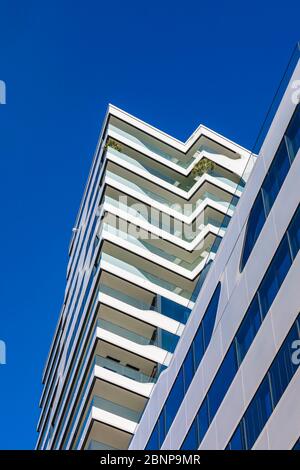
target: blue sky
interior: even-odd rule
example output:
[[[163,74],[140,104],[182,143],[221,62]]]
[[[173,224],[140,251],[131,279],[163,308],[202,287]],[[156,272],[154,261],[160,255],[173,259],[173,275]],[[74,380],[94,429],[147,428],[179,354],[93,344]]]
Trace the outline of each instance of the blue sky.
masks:
[[[31,449],[35,444],[42,371],[57,320],[64,293],[68,243],[108,101],[184,141],[201,122],[246,147],[251,147],[294,45],[299,38],[299,1],[274,2],[253,0],[249,2],[235,1],[139,1],[53,0],[40,2],[36,0],[0,0],[0,79],[7,83],[7,104],[0,106],[0,193],[1,215],[0,246],[1,263],[0,280],[0,338],[7,343],[7,366],[0,365],[0,449]]]

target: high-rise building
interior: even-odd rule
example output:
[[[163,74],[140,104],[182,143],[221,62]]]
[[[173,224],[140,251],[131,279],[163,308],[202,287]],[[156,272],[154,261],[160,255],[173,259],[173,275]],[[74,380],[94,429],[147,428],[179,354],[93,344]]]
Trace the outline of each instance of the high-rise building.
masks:
[[[119,109],[109,106],[70,243],[65,297],[43,376],[44,386],[40,403],[41,413],[38,425],[37,449],[127,449],[149,398],[153,394],[159,377],[173,360],[174,351],[207,274],[241,195],[255,160],[247,150],[203,126],[199,127],[185,143],[181,142]]]
[[[130,445],[130,449],[170,449],[174,450],[219,449],[239,450],[248,449],[300,449],[300,294],[300,103],[300,43],[295,50],[260,134],[258,144],[264,138],[254,167],[215,259],[202,285],[185,329],[167,370],[162,373],[147,405]]]

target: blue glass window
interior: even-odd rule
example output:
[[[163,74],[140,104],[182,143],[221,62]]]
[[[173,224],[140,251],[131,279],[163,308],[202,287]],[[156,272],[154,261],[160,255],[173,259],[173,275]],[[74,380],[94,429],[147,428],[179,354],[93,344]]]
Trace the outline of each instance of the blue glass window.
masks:
[[[158,346],[172,353],[173,353],[176,347],[179,340],[179,336],[176,335],[165,330],[161,330],[159,334],[158,341]]]
[[[292,251],[292,255],[294,259],[295,258],[299,250],[300,246],[300,207],[298,207],[297,211],[294,217],[292,222],[289,227],[288,232],[290,242]]]
[[[258,299],[258,296],[256,295],[251,303],[249,308],[241,324],[236,336],[236,340],[238,360],[239,366],[244,358],[251,345],[254,338],[261,324],[261,317]]]
[[[276,252],[275,261],[275,266],[276,274],[278,285],[278,291],[282,284],[292,264],[292,260],[289,245],[287,236],[285,236]]]
[[[295,113],[287,130],[286,135],[286,139],[291,159],[292,160],[294,159],[299,149],[300,145],[300,106],[298,105],[296,109]]]
[[[219,283],[213,295],[202,322],[203,331],[204,335],[204,350],[207,348],[211,338],[213,331],[217,312],[220,293],[221,288],[221,284]]]
[[[193,342],[194,343],[195,359],[195,371],[198,366],[209,343],[212,335],[216,317],[221,289],[221,283],[219,283],[216,288],[209,304],[204,315],[201,323],[198,329]]]
[[[207,308],[202,321],[196,333],[191,346],[187,354],[169,395],[164,407],[161,413],[160,417],[165,413],[165,425],[160,427],[160,443],[162,444],[169,429],[183,400],[183,398],[190,384],[196,370],[203,356],[204,352],[203,323],[205,320],[206,336],[206,340],[205,349],[207,346],[211,338],[216,317],[221,289],[221,283],[218,283],[210,302]],[[169,305],[165,301],[164,306]]]
[[[203,329],[201,324],[197,332],[193,342],[194,344],[194,350],[195,364],[195,368],[196,370],[204,354],[204,346]]]
[[[165,428],[166,428],[165,423],[165,418],[166,420],[165,413],[165,409],[163,409],[159,417],[158,423],[159,435],[159,446],[156,448],[158,449],[160,448],[165,438],[166,433]]]
[[[234,433],[226,449],[231,449],[236,441],[236,437],[241,431],[242,435],[238,444],[238,448],[247,449],[252,448],[270,416],[286,389],[300,364],[294,364],[292,360],[293,346],[293,341],[300,339],[300,329],[299,320],[300,316],[299,314],[290,331],[284,341],[274,360],[247,409],[238,427],[240,430]]]
[[[181,447],[181,449],[186,450],[193,450],[198,448],[198,428],[197,417],[196,417],[193,422],[192,426],[191,426],[187,435]]]
[[[208,401],[209,400],[205,399],[192,424],[189,430],[183,443],[180,448],[182,450],[197,450],[203,438],[206,433],[209,426],[208,407]]]
[[[165,438],[165,415],[164,410],[163,410],[159,417],[159,418],[153,430],[151,435],[145,448],[145,450],[159,450]]]
[[[203,403],[208,403],[208,419],[210,424],[225,396],[230,385],[260,326],[285,278],[292,263],[292,251],[293,253],[293,259],[297,254],[300,246],[299,241],[299,233],[300,205],[296,211],[267,271],[256,294],[253,299],[224,359],[214,379],[206,397]],[[272,385],[273,402],[272,407],[276,406],[277,401],[295,369],[290,363],[291,350],[286,353],[288,355],[279,362],[281,355],[278,355],[278,360],[271,370],[268,376],[268,380]],[[249,412],[249,423],[251,420],[251,409]],[[200,443],[204,435],[199,434]],[[268,411],[268,401],[264,409]],[[265,419],[261,411],[261,420]],[[251,443],[251,433],[249,438]],[[259,422],[257,425],[259,430]]]
[[[208,429],[209,425],[209,416],[208,405],[208,401],[209,400],[205,399],[200,408],[198,412],[198,416],[199,436],[199,441],[196,448],[198,448],[200,443],[202,440]]]
[[[189,350],[185,360],[184,363],[184,383],[186,392],[193,378],[194,374],[194,362],[193,345],[192,345]]]
[[[291,265],[292,261],[287,237],[285,236],[279,246],[271,264],[268,269],[266,274],[259,289],[259,296],[261,304],[262,313],[263,317],[265,317]]]
[[[268,172],[262,186],[262,189],[266,212],[268,215],[278,194],[288,172],[290,167],[290,161],[285,141],[283,140],[275,156]]]
[[[245,426],[247,441],[247,448],[251,449],[261,431],[272,412],[272,407],[271,394],[269,382],[269,378],[267,375],[266,377],[261,385],[247,410],[245,414]]]
[[[241,261],[240,270],[242,271],[250,255],[267,217],[271,209],[285,179],[293,160],[298,152],[300,145],[300,106],[298,105],[283,138],[255,201],[249,216],[245,234],[245,238]]]
[[[177,321],[185,324],[188,318],[190,313],[190,309],[175,302],[170,300],[170,299],[163,297],[161,297],[161,313],[164,315]]]
[[[236,356],[235,345],[236,344],[232,343],[225,357],[213,382],[208,393],[209,406],[210,422],[213,419],[237,371],[237,365]]]
[[[249,257],[255,243],[261,231],[266,219],[265,214],[262,196],[261,191],[257,197],[250,213],[246,229],[245,239],[242,257],[241,268],[242,270],[245,265]]]
[[[293,364],[291,359],[293,351],[292,346],[292,342],[299,339],[299,335],[296,324],[291,330],[285,342],[287,346],[280,349],[279,353],[277,354],[276,359],[270,369],[270,377],[271,381],[272,393],[274,404],[275,407],[294,374],[297,369],[297,365]]]
[[[147,450],[158,450],[160,446],[159,445],[159,427],[158,423],[157,423],[153,430],[153,431],[147,444],[146,449]]]
[[[244,435],[243,430],[243,423],[241,423],[237,428],[234,434],[231,439],[231,440],[226,449],[227,450],[241,450],[245,449]]]
[[[166,428],[169,429],[175,417],[179,407],[183,400],[184,394],[183,368],[181,368],[173,386],[169,396],[166,402]]]

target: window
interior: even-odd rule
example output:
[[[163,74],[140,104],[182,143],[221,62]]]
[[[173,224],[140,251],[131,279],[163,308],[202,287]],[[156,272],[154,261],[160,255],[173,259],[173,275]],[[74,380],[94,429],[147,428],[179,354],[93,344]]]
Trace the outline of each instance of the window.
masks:
[[[170,394],[166,402],[166,428],[169,429],[173,421],[178,410],[179,406],[183,400],[184,394],[183,368],[181,368],[173,386]]]
[[[300,105],[298,105],[282,140],[258,194],[250,213],[245,233],[245,239],[241,259],[240,271],[242,271],[244,268],[271,209],[282,186],[292,163],[300,147]]]
[[[293,364],[291,358],[293,350],[292,349],[292,345],[294,341],[299,339],[299,333],[296,326],[291,329],[291,330],[285,342],[289,346],[281,348],[276,357],[276,359],[270,369],[270,376],[274,406],[276,406],[280,398],[284,392],[294,374],[297,369],[297,365]]]
[[[213,295],[211,300],[204,317],[203,316],[202,324],[204,336],[204,351],[208,346],[209,342],[210,342],[214,327],[219,300],[221,284],[220,286],[220,282]]]
[[[251,253],[257,239],[261,231],[266,219],[264,209],[262,195],[260,191],[255,201],[254,205],[250,213],[246,229],[245,240],[243,251],[242,260],[242,271]]]
[[[194,420],[184,441],[180,449],[183,450],[194,450],[198,448],[204,436],[207,431],[209,425],[208,408],[208,400],[206,399],[203,403]]]
[[[161,348],[173,353],[177,345],[179,338],[180,337],[175,334],[171,333],[165,330],[161,330],[160,333],[158,340],[157,345],[161,347]]]
[[[300,107],[298,104],[297,109],[293,117],[286,133],[286,140],[291,160],[293,161],[299,149],[300,145]]]
[[[256,334],[261,324],[261,315],[258,301],[258,297],[256,294],[242,322],[236,335],[236,342],[238,361],[239,365],[241,364],[246,354],[249,349]]]
[[[177,321],[185,324],[188,318],[190,313],[190,309],[179,304],[164,297],[161,297],[161,313]]]
[[[251,449],[256,441],[261,432],[289,384],[299,365],[293,363],[291,359],[292,349],[292,345],[295,340],[300,338],[300,316],[299,314],[292,327],[260,385],[255,395],[249,405],[244,415],[226,448],[229,449]]]
[[[270,389],[269,378],[270,377],[266,376],[253,399],[245,414],[245,430],[247,438],[247,448],[251,449],[257,437],[260,433],[272,412],[271,390]]]
[[[263,317],[265,317],[289,269],[292,263],[287,236],[285,236],[279,246],[271,264],[268,269],[266,274],[259,289],[259,295]]]
[[[216,317],[221,289],[221,283],[218,283],[201,322],[195,335],[192,343],[178,374],[164,407],[163,408],[159,418],[165,415],[164,425],[160,427],[159,437],[161,446],[182,402],[185,394],[193,378],[195,372],[203,356],[204,352],[208,345],[212,335]],[[151,436],[145,449],[149,449],[148,444],[151,445],[152,435]],[[204,327],[205,329],[205,348],[204,345]]]
[[[197,446],[197,448],[198,448],[203,438],[206,433],[209,426],[209,419],[208,400],[206,399],[203,403],[198,413],[198,417],[199,435],[199,442]]]
[[[145,446],[145,450],[158,450],[161,446],[164,440],[165,436],[165,415],[164,410],[163,410],[159,417],[159,418],[153,430],[146,447]]]
[[[263,197],[266,209],[266,214],[269,214],[270,211],[278,194],[288,172],[290,167],[290,161],[286,145],[284,140],[283,140],[276,154],[268,172],[262,186]]]
[[[237,428],[234,434],[231,439],[230,443],[228,445],[225,450],[241,450],[245,448],[245,445],[243,437],[244,437],[243,427],[243,423],[241,423]]]
[[[237,365],[235,348],[235,344],[232,343],[212,384],[208,393],[209,407],[209,411],[210,420],[211,422],[216,413],[238,369]]]
[[[159,449],[160,445],[159,444],[159,427],[158,423],[157,423],[153,431],[147,444],[146,450],[155,450]]]
[[[251,303],[222,363],[219,368],[201,408],[207,405],[209,425],[211,423],[229,388],[236,373],[251,345],[257,333],[287,274],[292,263],[300,248],[299,235],[300,206],[298,206],[287,230],[261,283]],[[279,397],[294,373],[294,369],[290,360],[291,351],[286,351],[280,363],[280,354],[274,369],[270,369],[268,380],[270,387],[270,397],[272,397],[272,407],[276,406]],[[257,430],[253,429],[253,434],[257,433],[261,422],[265,422],[269,407],[269,396],[267,395],[262,402],[254,402],[252,411],[256,409],[255,414],[260,413],[257,425]],[[244,432],[244,440],[246,444],[246,434],[249,433],[249,443],[252,439],[251,430],[253,426],[250,408],[248,421],[250,428]],[[265,395],[263,388],[258,399]],[[207,429],[207,427],[203,435],[199,434],[200,443]],[[234,445],[238,447],[237,439]]]
[[[185,390],[187,390],[193,378],[194,374],[194,360],[193,355],[194,357],[193,350],[193,345],[192,345],[189,350],[185,360],[184,363],[184,382]]]
[[[165,414],[165,410],[162,410],[164,411],[160,414],[158,422],[159,438],[159,445],[156,449],[160,448],[165,438],[165,422],[166,418]]]
[[[300,207],[299,207],[288,230],[288,235],[291,247],[292,253],[293,258],[295,258],[299,250],[300,246]]]
[[[181,449],[186,450],[197,449],[198,445],[198,428],[197,417],[196,417],[182,445]]]
[[[195,368],[196,370],[204,354],[204,346],[203,329],[201,324],[197,332],[193,342],[194,344],[194,352],[195,364]]]

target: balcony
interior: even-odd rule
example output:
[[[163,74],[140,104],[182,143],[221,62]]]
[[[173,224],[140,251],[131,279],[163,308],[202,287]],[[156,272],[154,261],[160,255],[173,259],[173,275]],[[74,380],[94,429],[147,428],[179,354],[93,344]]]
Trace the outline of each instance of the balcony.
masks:
[[[139,138],[131,133],[125,131],[111,124],[109,126],[109,133],[113,138],[120,139],[126,143],[126,139],[129,143],[133,143],[137,149],[142,151],[144,150],[149,151],[163,158],[168,161],[179,165],[183,168],[187,168],[192,161],[194,157],[190,157],[188,160],[184,159],[183,153],[181,159],[175,157],[164,151],[157,146],[150,143],[146,141],[146,136],[143,138]]]
[[[195,194],[189,201],[183,198],[180,202],[178,195],[170,193],[166,198],[158,192],[159,188],[157,186],[156,191],[149,189],[150,183],[140,177],[134,177],[131,173],[130,175],[131,181],[126,177],[117,174],[113,171],[107,170],[106,175],[109,184],[126,193],[128,189],[130,194],[138,198],[141,197],[142,201],[146,201],[148,197],[148,203],[153,205],[154,200],[157,204],[157,210],[163,210],[183,220],[186,217],[192,216],[201,204],[204,208],[205,203],[209,202],[217,204],[221,211],[225,212],[229,209],[232,209],[232,194],[227,192],[220,188],[215,187],[210,183],[206,182],[204,183],[199,195]],[[122,173],[119,168],[117,172],[125,174],[124,170]],[[162,189],[161,189],[160,193],[167,191]],[[232,188],[232,192],[234,192],[234,188]],[[180,205],[180,209],[178,209],[178,205]]]
[[[91,402],[91,406],[95,407],[115,415],[119,416],[135,423],[138,423],[141,417],[143,410],[139,411],[134,410],[127,407],[119,404],[107,399],[98,396],[94,396]]]
[[[125,146],[125,150],[117,150],[113,148],[108,148],[108,155],[112,161],[116,162],[120,161],[125,162],[125,165],[135,167],[136,171],[146,173],[149,175],[149,179],[154,176],[162,180],[162,185],[166,183],[170,185],[170,189],[177,188],[186,192],[187,193],[197,185],[197,178],[191,174],[187,176],[181,176],[177,174],[177,177],[168,175],[164,172],[172,170],[162,166],[161,169],[153,168],[150,164],[151,162],[152,166],[154,162],[148,158],[148,165],[143,160],[148,157],[144,157],[139,153],[135,158],[129,154],[133,153],[132,149]],[[216,184],[225,185],[234,190],[241,191],[245,185],[244,181],[239,176],[232,173],[218,165],[214,163],[214,169],[208,172],[207,174],[214,179]],[[209,154],[205,157],[209,158]],[[143,162],[137,160],[137,158],[142,161]]]
[[[133,384],[136,383],[152,386],[157,380],[161,371],[165,368],[162,366],[156,367],[155,364],[141,358],[141,362],[152,372],[151,376],[139,370],[133,366],[122,364],[115,359],[98,355],[97,352],[100,348],[105,354],[105,345],[98,343],[96,349],[96,354],[89,369],[85,375],[84,386],[74,403],[70,398],[61,423],[59,432],[56,441],[60,448],[66,449],[70,439],[74,425],[82,420],[81,414],[85,403],[88,403],[88,411],[85,415],[84,423],[80,426],[82,435],[85,426],[94,408],[122,417],[125,421],[125,429],[132,429],[138,421],[146,403],[147,398],[151,389],[143,389],[139,386]],[[132,382],[121,380],[122,386],[120,389],[120,378],[104,375],[95,370],[95,366],[98,366],[105,370],[113,372],[126,379],[130,379]],[[78,390],[78,386],[82,382],[86,361],[83,361],[74,386]],[[109,354],[123,353],[112,345],[107,345]],[[61,443],[60,440],[68,417],[68,431],[66,436]],[[132,355],[126,351],[126,360],[133,360]],[[70,416],[68,414],[71,404],[75,405]],[[103,419],[109,422],[111,418],[107,416]],[[109,398],[115,398],[117,402],[114,402]],[[94,398],[89,402],[89,395]],[[117,403],[121,399],[123,403]],[[133,407],[126,406],[127,403]],[[73,435],[71,441],[75,440]],[[104,392],[105,397],[101,396]],[[96,381],[92,380],[96,377]],[[145,392],[145,396],[141,393]],[[80,441],[76,439],[77,443]]]
[[[128,449],[132,436],[132,434],[113,427],[93,419],[89,422],[91,423],[89,429],[86,428],[85,433],[82,429],[81,442],[78,438],[76,445],[72,446],[73,449],[100,450],[98,451],[107,450],[124,450]]]
[[[108,436],[118,430],[121,436],[128,437],[128,433],[132,434],[135,431],[137,423],[139,422],[147,402],[147,398],[117,386],[101,379],[97,379],[94,383],[90,391],[85,405],[78,413],[77,426],[77,430],[72,439],[75,448],[81,447],[84,442],[88,445],[87,439],[95,440],[100,443],[115,447],[116,441],[107,440]],[[106,426],[106,434],[98,431],[93,433],[93,429],[100,427]]]
[[[153,285],[161,289],[160,295],[164,295],[164,291],[168,296],[168,292],[173,294],[175,301],[182,304],[188,299],[189,299],[193,290],[194,281],[184,279],[175,273],[168,271],[164,268],[161,268],[162,277],[165,273],[165,278],[159,277],[148,271],[152,270],[157,272],[157,268],[149,261],[130,253],[129,254],[123,249],[107,243],[106,252],[101,252],[101,263],[103,269],[108,269],[110,265],[114,274],[137,283],[138,284],[142,283],[147,289],[147,283],[150,290]],[[133,264],[136,260],[142,267],[138,267]],[[132,265],[123,258],[127,257],[131,261]],[[108,251],[116,253],[115,257]],[[150,270],[143,269],[143,267],[148,268]],[[165,280],[166,276],[170,281]],[[174,280],[177,282],[172,282]]]
[[[178,323],[185,324],[189,316],[190,312],[190,308],[185,307],[170,300],[168,300],[168,307],[164,309],[160,308],[157,302],[148,303],[145,301],[140,300],[137,296],[129,295],[129,292],[125,293],[119,289],[117,289],[102,283],[99,287],[100,295],[102,293],[106,295],[112,299],[110,305],[113,306],[114,304],[114,300],[118,300],[123,304],[123,308],[127,309],[128,306],[133,307],[138,310],[142,312],[156,312],[169,318],[173,320]],[[112,282],[111,277],[106,282]],[[133,289],[133,286],[128,285],[127,287]],[[179,326],[180,325],[176,326],[176,332]],[[150,322],[150,315],[149,320]]]
[[[159,146],[157,140],[148,136],[141,131],[126,124],[118,122],[118,127],[112,124],[109,124],[108,129],[109,135],[114,139],[118,140],[123,144],[128,145],[143,153],[147,154],[151,153],[153,157],[158,157],[157,160],[163,162],[170,162],[185,170],[189,167],[201,152],[205,152],[211,154],[224,158],[225,156],[229,161],[234,161],[242,157],[230,148],[226,148],[221,144],[203,135],[200,138],[186,154],[171,147],[166,144]]]
[[[89,450],[96,450],[100,451],[105,450],[117,450],[116,448],[104,443],[96,441],[97,440],[91,440],[88,445],[86,449]]]
[[[154,227],[160,231],[154,230],[154,232],[161,236],[160,230],[176,238],[171,241],[178,244],[182,241],[191,243],[202,230],[195,229],[193,234],[189,228],[195,224],[195,220],[188,224],[179,220],[174,221],[171,216],[166,219],[158,209],[151,209],[150,205],[144,204],[145,211],[139,211],[134,208],[135,204],[140,204],[139,200],[127,195],[127,205],[118,200],[120,193],[110,187],[106,191],[103,201],[108,212],[115,214],[116,210],[123,213],[122,215],[125,220],[132,220],[132,223],[136,223],[134,219],[143,223],[145,230],[152,231]],[[217,207],[207,206],[203,212],[204,225],[210,224],[217,233],[219,228],[223,228],[224,212],[229,209],[229,216],[231,215],[233,207],[227,201],[223,206],[218,204],[219,200],[214,201],[211,199],[213,203],[217,202]],[[179,225],[179,234],[178,231],[178,223]]]
[[[137,236],[133,235],[118,228],[118,220],[116,228],[108,223],[103,223],[102,227],[104,231],[113,236],[135,245],[137,247],[147,251],[150,257],[153,254],[158,256],[174,264],[174,270],[178,265],[190,272],[194,270],[201,263],[205,257],[202,250],[197,250],[192,255],[181,248],[177,247],[170,243],[160,239],[151,238],[146,231],[139,229]],[[203,239],[203,250],[207,251],[207,241]],[[115,223],[117,219],[113,218],[110,222]],[[183,258],[183,256],[190,259],[189,261]],[[216,224],[215,219],[212,224]],[[107,221],[109,221],[109,217],[107,217]],[[124,220],[120,225],[124,224]],[[160,246],[156,245],[160,244]]]
[[[135,343],[146,346],[155,346],[159,348],[163,349],[169,352],[173,353],[179,340],[179,336],[173,334],[167,331],[160,329],[154,329],[153,335],[151,338],[143,336],[137,333],[117,324],[104,319],[98,319],[97,326],[129,340]]]
[[[104,357],[97,355],[95,358],[95,364],[103,368],[116,373],[132,380],[142,383],[155,383],[157,380],[160,373],[156,372],[151,376],[146,374],[127,365],[124,365],[112,359]]]

